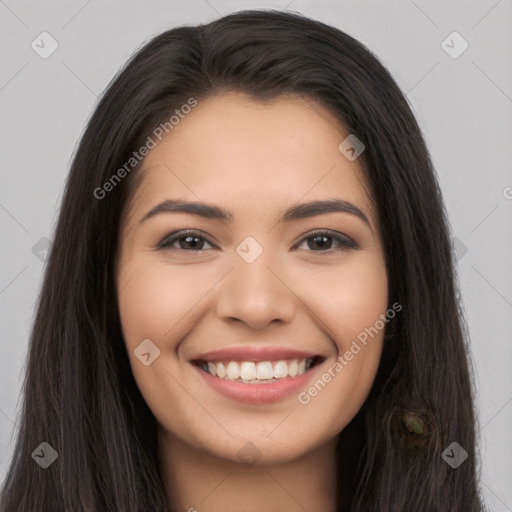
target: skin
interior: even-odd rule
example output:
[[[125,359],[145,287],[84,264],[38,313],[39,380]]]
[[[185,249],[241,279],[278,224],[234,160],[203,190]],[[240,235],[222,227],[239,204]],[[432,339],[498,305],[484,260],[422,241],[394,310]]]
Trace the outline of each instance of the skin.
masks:
[[[309,403],[301,404],[296,393],[272,404],[247,405],[225,397],[208,386],[189,361],[192,356],[216,349],[242,345],[283,346],[325,355],[318,377],[327,372],[363,330],[373,325],[387,309],[388,284],[379,227],[358,159],[350,162],[337,147],[348,134],[326,108],[297,96],[283,96],[266,104],[232,91],[203,100],[144,158],[142,182],[131,199],[129,211],[123,220],[116,264],[116,288],[124,337],[136,383],[158,422],[159,461],[169,505],[174,510],[221,512],[335,510],[336,470],[334,452],[337,436],[359,411],[370,391],[381,358],[384,330],[375,335]],[[334,198],[350,201],[366,214],[370,225],[351,213],[333,212],[277,224],[280,212],[294,203]],[[172,198],[213,203],[231,211],[234,221],[230,224],[185,213],[161,213],[141,222],[145,214],[162,201]],[[320,247],[310,232],[320,229],[332,230],[357,242],[358,249],[340,246],[333,237]],[[249,265],[235,250],[250,235],[263,247],[263,253]],[[160,349],[160,356],[146,367],[133,352],[144,339],[149,339]],[[171,234],[187,229],[200,231],[196,247],[178,239],[170,248],[156,248]],[[258,454],[250,467],[241,463],[238,452],[250,441]]]

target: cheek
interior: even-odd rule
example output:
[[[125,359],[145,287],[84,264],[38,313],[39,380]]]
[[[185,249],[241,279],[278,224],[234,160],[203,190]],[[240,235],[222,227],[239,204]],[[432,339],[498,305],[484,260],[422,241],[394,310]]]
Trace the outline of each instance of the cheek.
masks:
[[[383,331],[370,338],[366,345],[359,343],[360,349],[344,364],[337,362],[336,356],[343,357],[359,334],[376,322],[387,307],[387,284],[385,267],[378,256],[360,253],[343,263],[319,265],[315,268],[298,265],[282,266],[280,275],[292,291],[289,297],[296,305],[300,321],[305,322],[311,335],[331,344],[332,359],[319,376],[302,394],[302,401],[295,397],[293,406],[300,417],[299,424],[284,423],[272,436],[272,443],[297,450],[297,443],[306,448],[320,440],[326,440],[339,433],[358,412],[365,400],[373,382],[380,358]],[[156,261],[147,255],[138,256],[122,268],[119,281],[118,298],[124,336],[130,354],[134,376],[142,395],[160,423],[173,432],[182,434],[191,442],[201,446],[206,443],[219,447],[210,435],[219,428],[175,381],[166,369],[180,382],[186,382],[187,374],[172,355],[181,340],[189,335],[195,327],[208,320],[205,315],[215,306],[214,297],[223,284],[219,282],[227,269],[221,265],[169,265]],[[149,367],[141,365],[132,354],[135,347],[146,338],[153,340],[162,350],[162,357]],[[218,414],[230,422],[232,431],[250,438],[254,436],[255,424],[228,409],[220,408]],[[272,430],[278,422],[273,416],[258,428]],[[270,455],[277,449],[269,445],[267,449]]]
[[[304,391],[301,402],[306,407],[314,408],[316,420],[332,425],[332,433],[339,432],[361,407],[369,392],[378,369],[382,351],[385,322],[381,321],[386,312],[388,287],[385,265],[381,257],[369,254],[368,257],[355,258],[345,265],[339,265],[330,268],[326,267],[309,278],[302,274],[301,285],[301,297],[307,297],[307,307],[315,314],[311,316],[331,339],[333,350],[337,355],[325,367],[312,386]]]
[[[190,328],[190,324],[197,321],[194,306],[203,294],[194,283],[192,266],[185,270],[155,261],[154,256],[142,254],[134,257],[120,268],[118,284],[118,302],[123,334],[135,380],[140,391],[149,407],[161,423],[168,424],[172,423],[167,415],[169,410],[183,410],[190,398],[188,394],[180,394],[180,387],[168,372],[180,379],[168,356],[175,351],[180,340]],[[137,348],[146,339],[151,340],[161,352],[150,365],[146,366],[137,357]]]
[[[185,327],[180,322],[184,319],[189,323],[193,315],[194,306],[205,291],[197,274],[191,266],[187,269],[173,270],[171,267],[140,258],[127,265],[120,275],[118,294],[119,308],[124,335],[128,345],[136,344],[146,338],[154,340],[158,345],[165,339],[177,339],[177,334]]]
[[[296,283],[300,283],[301,294],[310,309],[315,313],[312,317],[319,319],[319,327],[324,329],[333,339],[340,354],[349,348],[351,342],[375,324],[386,310],[388,290],[386,270],[381,257],[371,254],[358,255],[344,264],[332,266],[327,265],[314,274],[302,273],[300,277],[296,276]]]

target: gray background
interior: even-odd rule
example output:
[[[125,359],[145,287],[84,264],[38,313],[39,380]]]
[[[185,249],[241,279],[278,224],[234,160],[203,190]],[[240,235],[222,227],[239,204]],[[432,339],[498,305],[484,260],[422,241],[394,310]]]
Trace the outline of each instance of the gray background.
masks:
[[[33,3],[19,0],[0,0],[0,106],[1,110],[0,197],[1,258],[0,263],[0,481],[4,476],[12,453],[11,436],[15,429],[28,337],[43,271],[45,238],[51,239],[65,179],[74,149],[101,91],[128,57],[147,39],[173,26],[208,22],[222,15],[245,8],[272,8],[296,11],[338,27],[366,44],[383,62],[407,96],[427,140],[444,195],[458,258],[460,288],[472,339],[482,464],[482,489],[491,511],[512,511],[512,489],[508,484],[512,479],[512,337],[512,175],[510,166],[512,150],[512,0],[452,1],[318,1],[286,0],[270,2],[214,0],[170,1],[117,1],[106,4],[96,0]],[[60,46],[45,60],[30,45],[44,31],[48,31]],[[456,52],[461,48],[460,41],[447,37],[456,30],[470,46],[455,59],[443,49],[448,45]]]

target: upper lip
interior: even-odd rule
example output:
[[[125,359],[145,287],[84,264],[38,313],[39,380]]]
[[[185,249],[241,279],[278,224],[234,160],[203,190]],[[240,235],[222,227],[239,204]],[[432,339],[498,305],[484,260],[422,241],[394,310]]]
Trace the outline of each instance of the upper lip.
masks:
[[[251,347],[247,346],[238,346],[229,348],[221,349],[200,354],[190,359],[193,361],[219,361],[223,360],[244,361],[270,361],[275,360],[298,359],[312,358],[316,356],[320,356],[320,354],[292,349],[286,347],[264,346]]]

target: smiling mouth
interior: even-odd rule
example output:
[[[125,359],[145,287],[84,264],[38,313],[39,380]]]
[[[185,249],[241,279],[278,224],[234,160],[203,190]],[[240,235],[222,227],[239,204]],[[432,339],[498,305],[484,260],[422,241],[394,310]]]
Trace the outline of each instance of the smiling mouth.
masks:
[[[299,359],[286,359],[271,361],[256,361],[221,360],[219,361],[193,360],[192,363],[200,368],[211,376],[229,381],[247,384],[265,384],[279,382],[291,378],[300,376],[324,361],[326,357],[320,356],[315,356]]]

